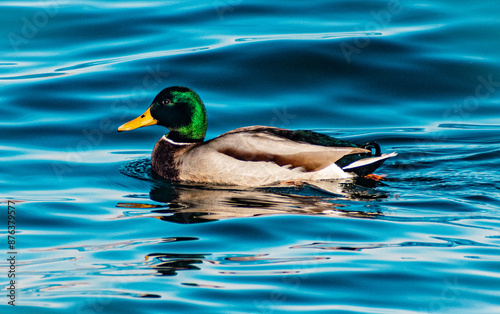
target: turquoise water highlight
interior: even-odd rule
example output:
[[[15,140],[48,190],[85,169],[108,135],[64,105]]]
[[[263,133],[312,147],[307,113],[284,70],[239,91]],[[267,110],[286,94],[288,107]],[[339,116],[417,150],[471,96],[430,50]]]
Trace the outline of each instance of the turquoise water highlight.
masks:
[[[151,313],[287,313],[291,312],[398,313],[499,312],[499,299],[500,97],[500,5],[495,2],[445,1],[290,1],[283,5],[260,1],[220,1],[206,2],[124,1],[117,3],[102,1],[2,2],[1,6],[0,115],[0,184],[3,228],[0,265],[1,311],[19,313],[103,313],[118,312]],[[209,123],[207,139],[246,125],[267,125],[295,129],[309,129],[359,143],[378,141],[384,152],[398,151],[398,157],[387,161],[376,173],[386,174],[388,180],[374,185],[367,182],[336,182],[312,186],[250,189],[167,183],[152,176],[149,164],[151,149],[165,130],[156,126],[125,133],[115,132],[118,126],[142,113],[162,88],[182,84],[197,91],[207,106]],[[16,203],[17,280],[16,308],[8,306],[7,199]]]

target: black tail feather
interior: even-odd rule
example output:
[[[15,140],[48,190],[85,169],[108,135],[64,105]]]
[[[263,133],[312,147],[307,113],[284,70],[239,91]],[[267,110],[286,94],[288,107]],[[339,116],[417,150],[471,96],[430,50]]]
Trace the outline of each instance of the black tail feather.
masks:
[[[379,144],[375,142],[370,142],[360,147],[371,151],[371,157],[376,157],[381,156],[381,149]]]

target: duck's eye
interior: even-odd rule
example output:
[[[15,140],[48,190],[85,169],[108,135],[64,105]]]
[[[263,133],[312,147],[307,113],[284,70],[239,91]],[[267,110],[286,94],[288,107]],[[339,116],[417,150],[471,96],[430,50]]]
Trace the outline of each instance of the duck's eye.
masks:
[[[165,105],[167,105],[171,103],[172,102],[168,99],[164,99],[163,101],[162,99],[162,104]]]

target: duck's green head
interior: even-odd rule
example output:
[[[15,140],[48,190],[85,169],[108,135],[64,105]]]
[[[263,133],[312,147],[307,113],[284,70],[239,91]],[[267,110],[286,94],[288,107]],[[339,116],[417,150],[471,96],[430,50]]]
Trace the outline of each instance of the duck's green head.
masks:
[[[156,96],[151,105],[145,113],[135,119],[124,124],[118,128],[118,131],[127,131],[142,127],[156,124],[164,126],[170,130],[168,137],[177,142],[196,142],[203,141],[206,133],[207,123],[205,106],[199,96],[189,88],[176,86],[167,88],[163,90]]]

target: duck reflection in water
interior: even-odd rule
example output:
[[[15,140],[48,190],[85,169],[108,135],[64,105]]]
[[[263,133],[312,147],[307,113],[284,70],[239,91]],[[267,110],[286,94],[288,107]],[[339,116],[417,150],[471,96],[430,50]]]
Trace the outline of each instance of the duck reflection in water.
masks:
[[[154,269],[158,272],[158,275],[165,276],[173,276],[177,275],[178,271],[191,270],[200,270],[200,268],[195,265],[202,264],[205,259],[207,254],[187,254],[165,253],[152,253],[146,256],[146,261],[150,260]]]
[[[117,203],[117,207],[126,209],[117,219],[138,218],[154,218],[164,221],[185,224],[209,222],[223,219],[285,214],[300,215],[314,215],[343,216],[365,218],[375,218],[381,216],[382,212],[354,210],[342,203],[346,200],[357,200],[363,205],[389,196],[379,188],[385,183],[365,179],[304,182],[300,185],[282,185],[252,188],[229,186],[201,185],[172,183],[157,176],[152,172],[149,158],[128,162],[120,171],[124,174],[147,182],[151,186],[149,194],[128,195],[132,202]],[[224,256],[217,257],[205,252],[179,253],[159,251],[145,255],[146,263],[155,270],[158,276],[176,276],[179,272],[191,270],[200,270],[201,265],[206,262],[211,264],[272,261],[268,254]],[[164,242],[195,241],[200,239],[193,237],[167,237]],[[183,285],[201,286],[197,283],[183,283]]]

